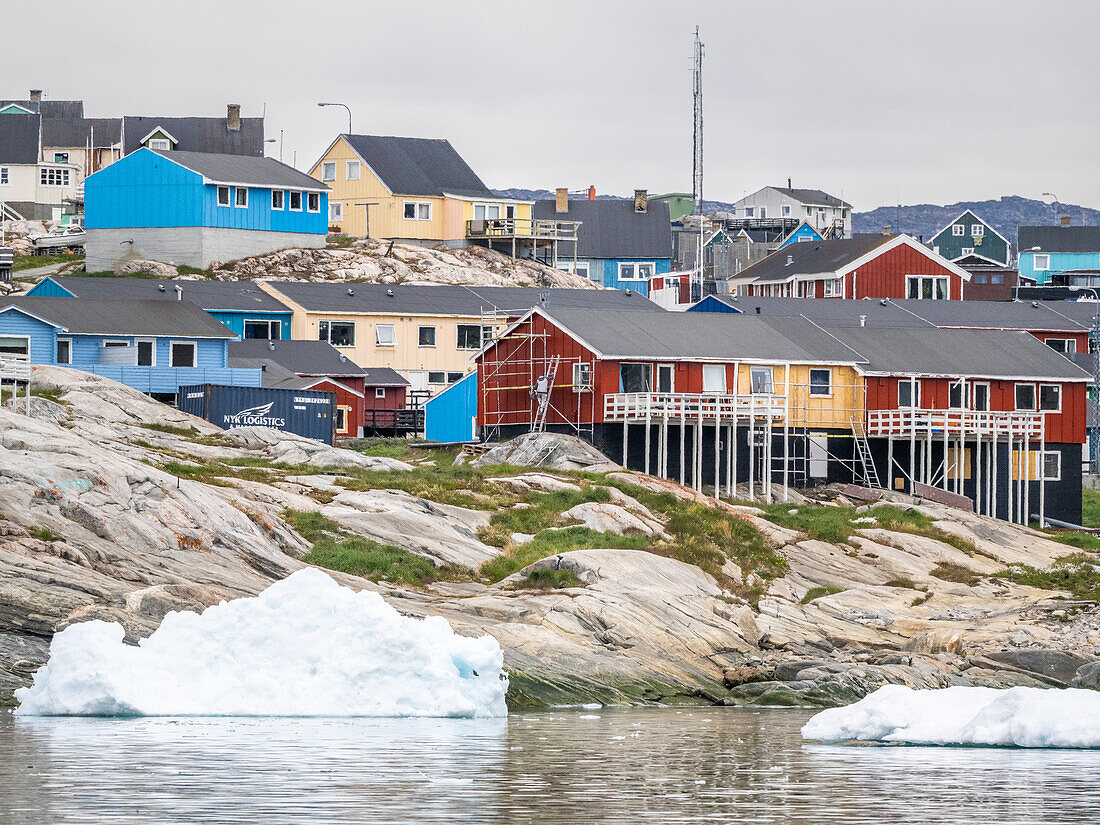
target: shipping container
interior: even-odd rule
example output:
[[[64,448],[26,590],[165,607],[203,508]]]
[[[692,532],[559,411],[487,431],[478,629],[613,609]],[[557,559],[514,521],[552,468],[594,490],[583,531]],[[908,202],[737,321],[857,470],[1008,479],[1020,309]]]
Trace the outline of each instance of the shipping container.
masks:
[[[179,388],[179,410],[204,419],[224,429],[247,426],[265,427],[293,433],[332,445],[334,436],[336,394],[332,392],[258,387],[245,387],[205,384]]]

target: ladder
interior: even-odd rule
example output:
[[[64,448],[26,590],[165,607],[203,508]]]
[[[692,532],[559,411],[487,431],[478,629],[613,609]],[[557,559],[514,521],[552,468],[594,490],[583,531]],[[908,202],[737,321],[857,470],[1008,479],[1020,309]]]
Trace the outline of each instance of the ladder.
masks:
[[[854,419],[850,419],[857,458],[862,466],[863,470],[862,476],[867,486],[873,488],[881,488],[877,472],[866,436],[862,428]]]
[[[546,416],[550,405],[550,399],[556,374],[560,360],[560,355],[554,354],[545,373],[539,379],[539,383],[545,378],[545,388],[543,392],[536,392],[537,406],[536,413],[532,424],[531,433],[543,433],[545,429]]]

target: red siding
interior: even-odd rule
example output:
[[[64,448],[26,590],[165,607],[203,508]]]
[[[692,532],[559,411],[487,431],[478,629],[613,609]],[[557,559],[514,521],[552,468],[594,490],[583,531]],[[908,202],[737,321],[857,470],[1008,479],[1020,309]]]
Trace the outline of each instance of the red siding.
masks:
[[[311,389],[336,393],[337,399],[337,405],[350,408],[345,420],[346,430],[336,432],[338,435],[354,437],[358,435],[363,422],[363,398],[348,390],[343,381],[339,383],[333,380],[323,379],[311,387]]]
[[[392,410],[405,408],[407,387],[380,387],[366,386],[365,391],[364,409]],[[383,390],[385,396],[379,399],[376,394],[376,390]]]
[[[906,275],[948,276],[949,280],[949,298],[953,300],[963,299],[963,279],[940,263],[910,247],[902,244],[876,257],[845,278],[845,296],[857,298],[889,298],[906,299]]]

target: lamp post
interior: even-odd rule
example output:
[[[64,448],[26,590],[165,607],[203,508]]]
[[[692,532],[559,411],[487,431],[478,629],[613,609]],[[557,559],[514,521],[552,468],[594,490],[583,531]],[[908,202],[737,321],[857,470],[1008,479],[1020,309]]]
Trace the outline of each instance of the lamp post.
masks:
[[[340,106],[346,109],[348,113],[348,134],[352,134],[352,112],[350,108],[347,104],[336,102],[318,102],[318,107]]]
[[[1074,292],[1084,291],[1091,292],[1095,302],[1094,321],[1089,338],[1089,354],[1093,356],[1093,387],[1092,400],[1094,404],[1100,403],[1100,352],[1094,352],[1094,339],[1100,336],[1100,295],[1095,288],[1072,285],[1068,288]],[[1100,432],[1095,425],[1089,433],[1090,466],[1094,474],[1100,471],[1100,454]]]
[[[276,138],[269,138],[264,140],[265,144],[279,143],[279,161],[282,162],[283,160],[283,140],[284,130],[280,128],[280,136],[276,142]]]
[[[1044,197],[1048,197],[1052,199],[1052,203],[1050,204],[1052,211],[1052,215],[1057,225],[1057,213],[1055,207],[1058,202],[1057,196],[1053,193],[1045,192],[1041,194]]]

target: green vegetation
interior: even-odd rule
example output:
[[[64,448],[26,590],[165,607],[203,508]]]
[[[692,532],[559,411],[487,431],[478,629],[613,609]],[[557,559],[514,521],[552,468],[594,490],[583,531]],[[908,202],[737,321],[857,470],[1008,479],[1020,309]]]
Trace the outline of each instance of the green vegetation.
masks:
[[[1100,558],[1088,553],[1075,553],[1058,559],[1046,570],[1020,564],[1010,564],[1007,570],[993,576],[1007,579],[1023,585],[1050,590],[1065,590],[1078,599],[1092,601],[1100,601]]]
[[[1064,532],[1051,532],[1048,537],[1054,541],[1084,550],[1100,550],[1100,537],[1090,533],[1068,531]]]
[[[77,254],[62,253],[58,254],[32,255],[18,255],[14,256],[13,272],[17,272],[40,267],[84,261],[84,254]]]
[[[941,580],[963,584],[969,586],[974,586],[980,581],[981,577],[978,573],[965,566],[951,563],[940,563],[934,569],[930,571],[930,575]]]
[[[909,589],[917,589],[913,582],[909,578],[903,577],[897,577],[890,580],[884,584],[884,586],[891,587]]]
[[[333,233],[328,235],[326,246],[329,248],[347,248],[357,239],[351,235]]]
[[[371,438],[359,440],[355,446],[356,450],[367,456],[391,458],[403,460],[407,459],[410,449],[406,440],[402,438]]]
[[[213,272],[210,270],[198,268],[184,264],[181,264],[176,267],[179,275],[198,276],[208,279],[212,279],[215,277]]]
[[[651,540],[641,535],[621,535],[600,532],[581,526],[558,529],[548,529],[538,532],[532,540],[522,545],[516,545],[510,542],[506,544],[504,553],[484,563],[479,570],[479,576],[492,582],[497,582],[539,560],[551,556],[576,550],[613,548],[646,549]]]
[[[575,572],[569,570],[551,569],[540,569],[531,571],[523,578],[512,584],[509,589],[518,590],[549,590],[576,587],[582,587],[583,583]]]
[[[1093,528],[1100,528],[1100,490],[1094,490],[1086,488],[1082,490],[1082,526]]]
[[[185,428],[161,423],[141,423],[139,426],[146,429],[163,433],[189,437],[197,434],[197,430],[192,427]]]
[[[47,528],[38,527],[30,530],[29,534],[33,537],[46,542],[54,541],[60,539],[60,537]]]
[[[107,271],[89,272],[82,270],[74,270],[66,273],[67,276],[84,277],[100,277],[123,278],[157,279],[161,277],[155,274],[146,272],[130,273],[118,273],[109,270]]]
[[[824,596],[831,595],[842,592],[843,588],[831,586],[820,586],[809,589],[802,599],[800,603],[804,605]]]

